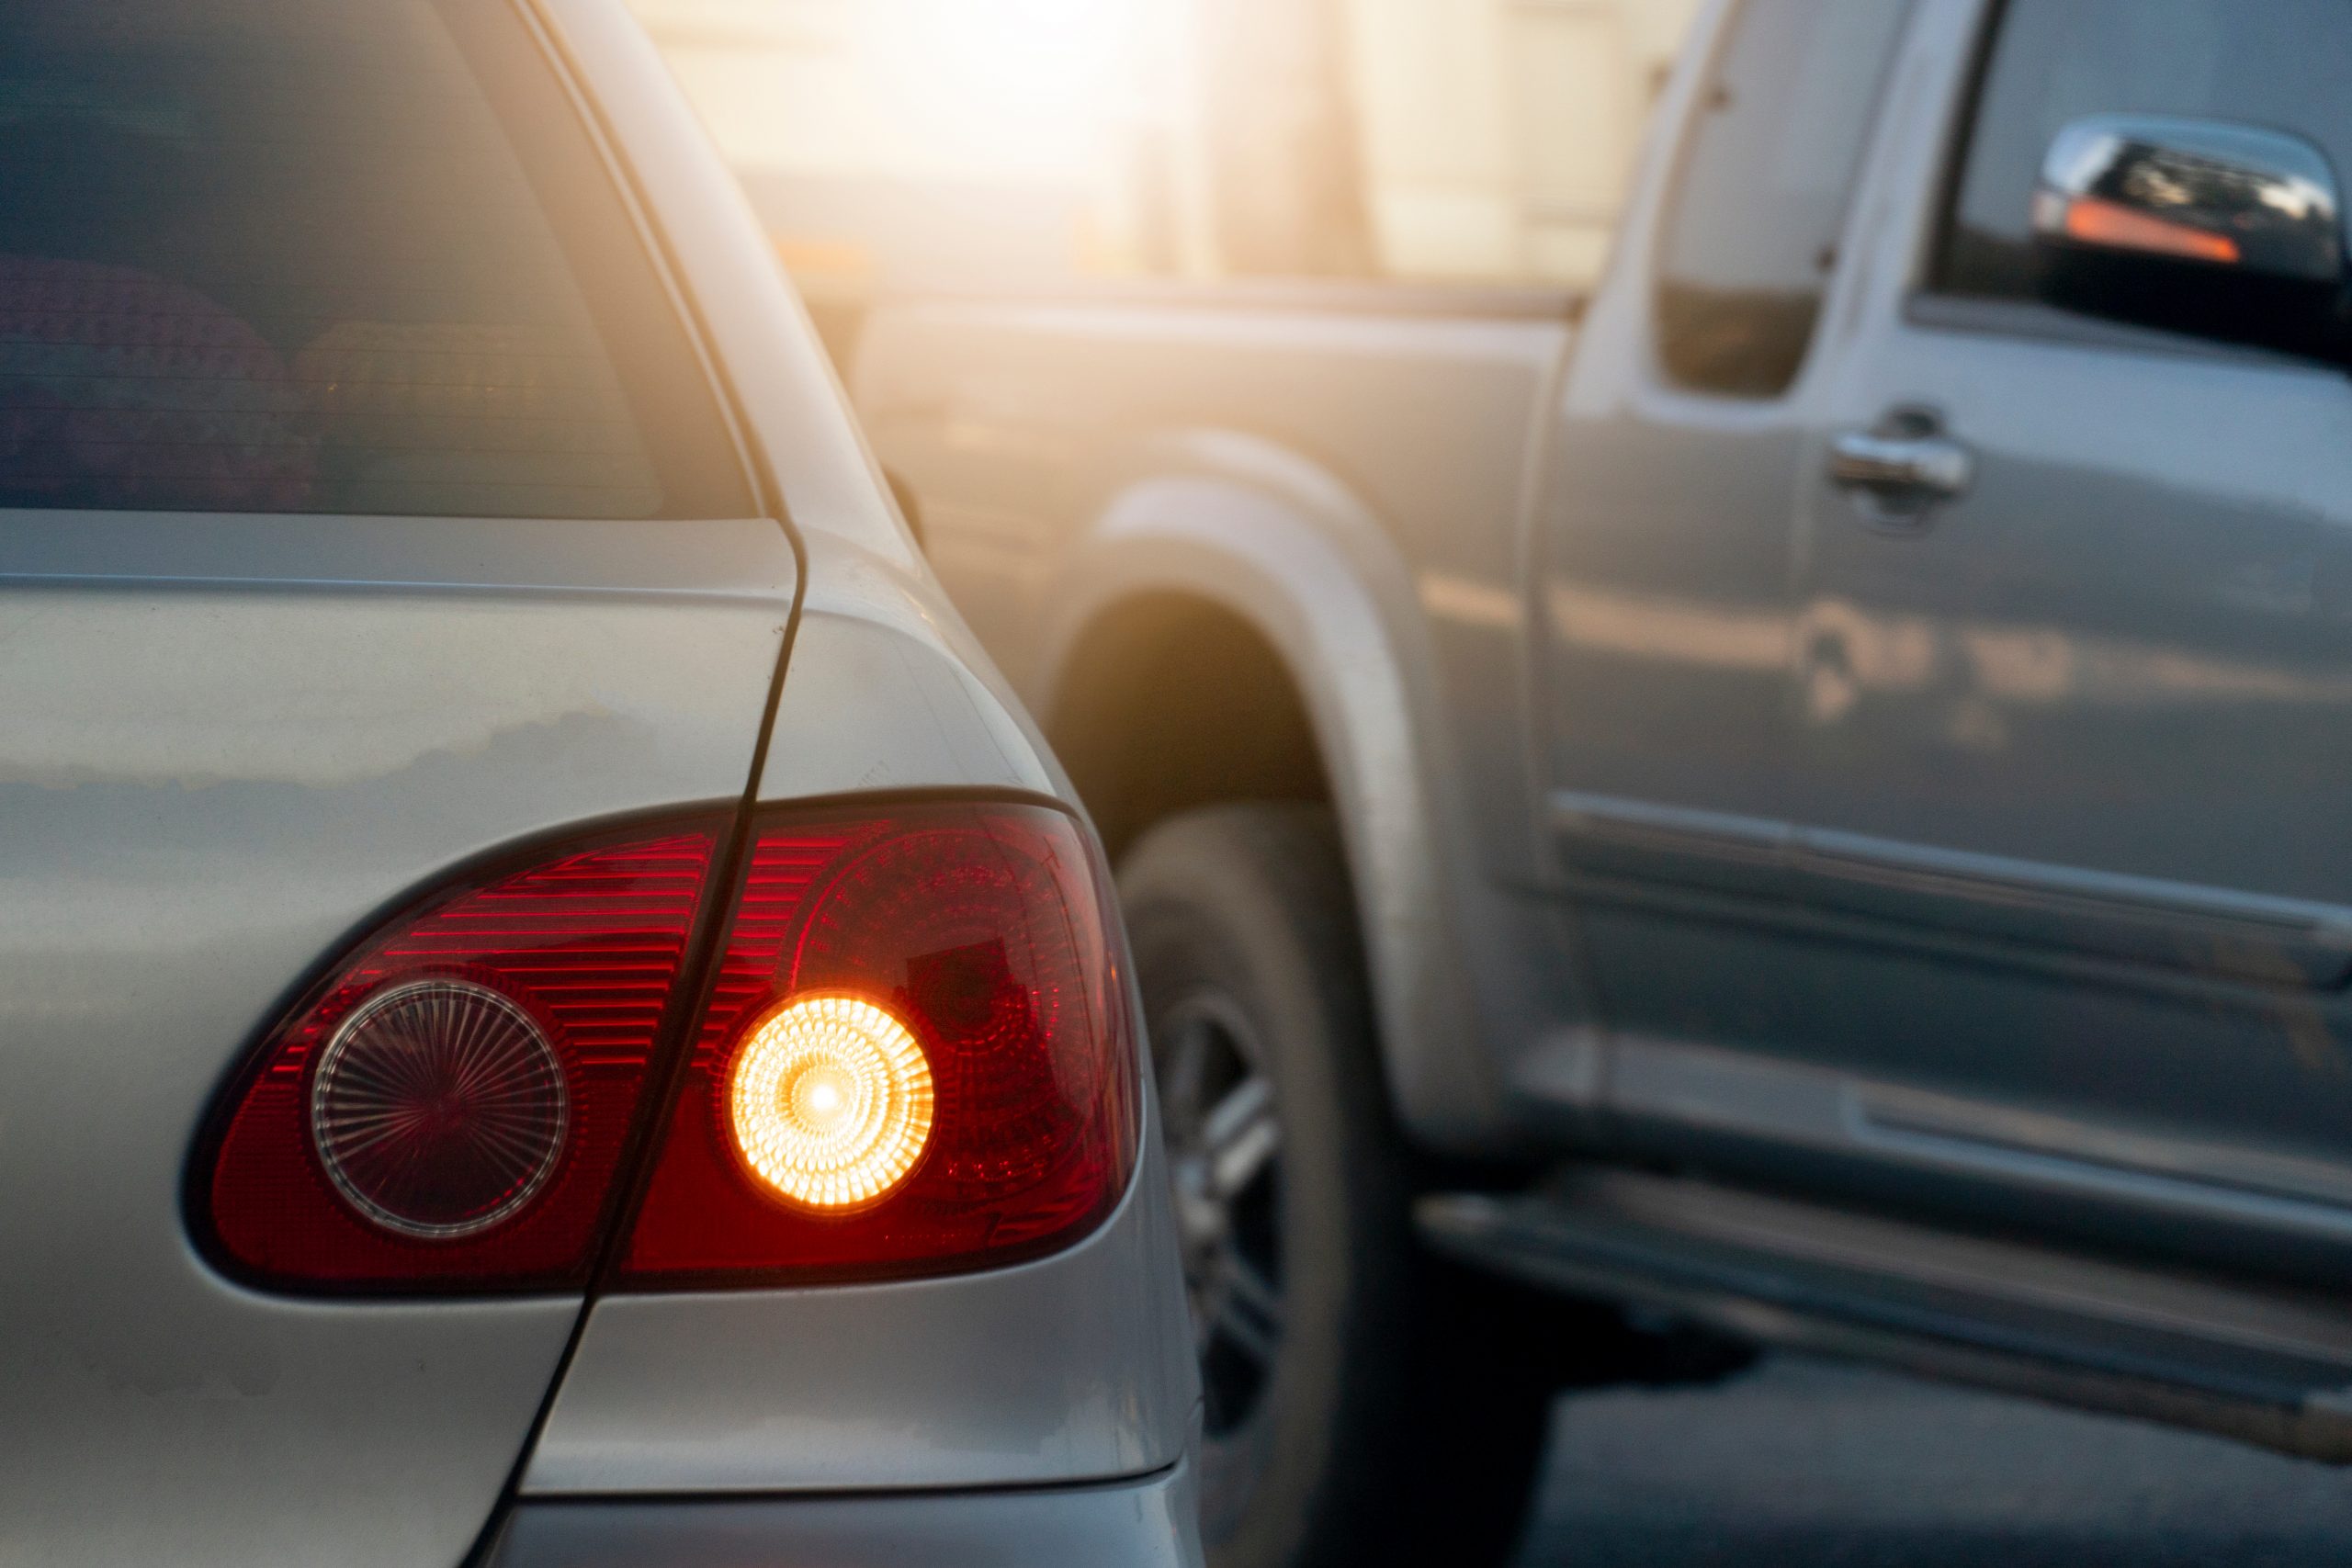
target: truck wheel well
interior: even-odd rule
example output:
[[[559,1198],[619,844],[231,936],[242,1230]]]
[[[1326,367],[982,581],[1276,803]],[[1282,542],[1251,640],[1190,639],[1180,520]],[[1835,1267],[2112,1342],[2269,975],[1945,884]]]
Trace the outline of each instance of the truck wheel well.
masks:
[[[1144,830],[1174,813],[1213,804],[1258,800],[1329,801],[1328,777],[1304,701],[1288,668],[1270,642],[1242,617],[1197,597],[1164,593],[1125,602],[1089,626],[1073,649],[1048,728],[1051,739],[1114,859]]]

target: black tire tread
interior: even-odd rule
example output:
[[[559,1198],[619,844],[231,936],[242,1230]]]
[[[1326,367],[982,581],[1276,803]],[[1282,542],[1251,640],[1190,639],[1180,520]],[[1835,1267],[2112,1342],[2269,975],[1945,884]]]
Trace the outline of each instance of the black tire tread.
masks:
[[[1285,1267],[1338,1269],[1333,1345],[1301,1348],[1274,1416],[1292,1429],[1264,1488],[1232,1537],[1210,1546],[1216,1568],[1292,1568],[1440,1562],[1466,1568],[1502,1562],[1516,1538],[1540,1457],[1551,1395],[1542,1310],[1515,1288],[1462,1272],[1426,1255],[1414,1241],[1409,1213],[1419,1167],[1388,1107],[1355,908],[1338,831],[1327,808],[1283,803],[1210,807],[1167,820],[1144,836],[1123,863],[1119,885],[1138,934],[1139,964],[1148,964],[1160,919],[1204,921],[1205,938],[1238,944],[1234,966],[1284,989],[1314,1018],[1319,1060],[1287,1060],[1276,1077],[1284,1101],[1285,1180],[1319,1216],[1284,1222]],[[1293,1167],[1328,1148],[1328,1168]],[[1311,1112],[1330,1125],[1298,1125]]]

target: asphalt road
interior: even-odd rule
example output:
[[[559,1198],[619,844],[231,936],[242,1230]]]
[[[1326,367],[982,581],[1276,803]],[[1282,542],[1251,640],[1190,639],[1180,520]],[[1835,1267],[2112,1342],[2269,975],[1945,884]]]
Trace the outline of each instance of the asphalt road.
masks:
[[[1603,1393],[1564,1399],[1556,1415],[1545,1490],[1521,1568],[1764,1568],[1783,1563],[1832,1568],[2188,1568],[2352,1565],[2352,1474],[2205,1438],[1804,1359],[1779,1359],[1714,1388]]]

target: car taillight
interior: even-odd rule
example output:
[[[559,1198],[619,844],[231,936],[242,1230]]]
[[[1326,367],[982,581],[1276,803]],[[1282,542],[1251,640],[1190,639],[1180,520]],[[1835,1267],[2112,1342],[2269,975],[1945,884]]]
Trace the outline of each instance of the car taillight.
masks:
[[[726,824],[707,818],[563,845],[436,891],[361,943],[277,1029],[226,1100],[207,1137],[199,1224],[231,1271],[281,1288],[447,1292],[581,1288],[593,1277],[615,1224],[629,1223],[619,1279],[636,1289],[940,1272],[1028,1256],[1072,1239],[1110,1212],[1131,1176],[1137,1134],[1135,1049],[1104,883],[1087,838],[1058,810],[1010,803],[961,802],[763,818],[752,838],[701,1013],[666,1025],[677,994]],[[642,1182],[627,1169],[639,1147],[654,1162]],[[659,1060],[665,1038],[681,1042],[674,1072]],[[620,1195],[642,1190],[632,1222]]]
[[[439,890],[364,942],[276,1031],[232,1100],[210,1168],[207,1212],[217,1253],[235,1270],[274,1284],[356,1289],[565,1288],[585,1282],[609,1200],[723,823],[703,822],[563,847]]]
[[[1035,1255],[1088,1230],[1114,1206],[1131,1173],[1138,1138],[1135,1049],[1105,886],[1084,834],[1061,812],[1026,806],[957,803],[907,809],[882,819],[777,821],[762,827],[717,979],[623,1262],[624,1288],[936,1272]]]

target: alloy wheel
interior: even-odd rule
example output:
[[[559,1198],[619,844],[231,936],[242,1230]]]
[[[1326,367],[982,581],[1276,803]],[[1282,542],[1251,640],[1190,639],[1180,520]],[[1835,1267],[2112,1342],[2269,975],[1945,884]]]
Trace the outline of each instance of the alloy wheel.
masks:
[[[1214,1444],[1249,1425],[1262,1405],[1281,1352],[1284,1323],[1279,1216],[1282,1131],[1272,1083],[1247,1020],[1228,998],[1202,992],[1170,1010],[1155,1032],[1163,1129],[1168,1145],[1185,1276],[1204,1387],[1205,1436]]]

